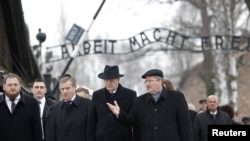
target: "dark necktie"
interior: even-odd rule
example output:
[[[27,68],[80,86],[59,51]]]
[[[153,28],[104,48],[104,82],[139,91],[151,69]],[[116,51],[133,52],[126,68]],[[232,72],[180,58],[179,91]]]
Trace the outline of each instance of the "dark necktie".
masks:
[[[65,111],[68,110],[68,109],[70,106],[72,102],[73,101],[67,101],[63,103],[63,108]]]
[[[10,102],[11,100],[11,113],[13,113],[16,105],[15,103],[15,99],[11,99]]]
[[[112,103],[113,105],[114,103],[115,97],[115,93],[108,93],[107,97],[108,95],[108,102]]]
[[[216,114],[212,113],[212,116],[215,121],[216,118]]]
[[[42,113],[41,108],[41,101],[38,101],[39,107],[39,111],[41,116],[41,111]]]
[[[71,105],[72,101],[68,101],[64,102],[64,104],[69,105]]]
[[[44,131],[43,126],[43,122],[41,114],[42,115],[41,111],[42,113],[41,108],[41,103],[42,105],[41,101],[38,101],[39,106],[39,110],[41,118],[41,122],[42,132],[42,136],[44,140],[44,132],[43,129]]]
[[[115,93],[110,93],[113,98],[115,97]]]
[[[68,112],[68,108],[69,109],[72,102],[73,101],[66,101],[62,103],[61,111],[60,114],[60,118],[62,122],[63,120],[63,123],[66,118],[67,114],[66,113]]]

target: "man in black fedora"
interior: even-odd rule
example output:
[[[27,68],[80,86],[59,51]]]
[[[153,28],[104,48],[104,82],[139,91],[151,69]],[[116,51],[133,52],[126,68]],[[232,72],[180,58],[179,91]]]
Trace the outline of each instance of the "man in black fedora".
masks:
[[[106,65],[103,72],[99,74],[98,75],[99,78],[104,80],[104,83],[105,87],[95,91],[93,93],[92,99],[93,103],[94,121],[95,119],[94,125],[96,128],[96,134],[95,132],[96,141],[132,141],[132,127],[128,125],[123,124],[118,121],[116,116],[111,112],[107,105],[107,103],[114,103],[114,101],[118,101],[120,105],[120,108],[127,113],[130,111],[134,101],[136,98],[136,92],[133,90],[123,87],[120,83],[120,78],[124,76],[124,75],[119,73],[119,69],[117,65],[113,66]]]

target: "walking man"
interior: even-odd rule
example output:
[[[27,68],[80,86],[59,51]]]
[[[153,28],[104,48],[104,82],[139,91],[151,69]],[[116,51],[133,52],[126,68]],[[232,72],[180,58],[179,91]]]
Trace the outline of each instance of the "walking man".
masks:
[[[120,102],[114,102],[114,105],[110,103],[107,103],[110,109],[116,116],[118,120],[124,124],[134,125],[134,140],[137,141],[188,141],[192,141],[192,129],[191,122],[186,100],[184,96],[181,92],[173,90],[168,90],[163,84],[163,74],[161,70],[157,69],[151,69],[144,73],[142,76],[148,92],[142,95],[137,98],[133,107],[129,115],[125,115],[123,109],[119,107]]]
[[[8,73],[5,77],[3,81],[3,86],[4,94],[0,96],[0,137],[1,141],[42,141],[42,131],[40,117],[39,106],[36,99],[29,95],[21,93],[21,79],[18,75],[13,73]]]
[[[94,117],[96,130],[96,141],[132,141],[132,126],[123,124],[118,121],[115,115],[111,112],[106,103],[114,103],[114,101],[118,101],[120,103],[120,107],[124,112],[126,114],[131,110],[133,103],[136,98],[136,92],[133,90],[126,88],[120,84],[120,78],[124,76],[124,75],[119,73],[119,69],[118,66],[112,66],[106,65],[103,72],[98,75],[99,78],[104,80],[104,83],[105,87],[95,91],[92,98],[93,104]]]
[[[33,83],[31,90],[32,93],[34,98],[37,100],[40,107],[40,115],[42,127],[43,138],[44,140],[44,135],[46,132],[44,131],[45,127],[45,123],[47,119],[46,118],[46,113],[50,106],[54,105],[54,102],[49,98],[45,96],[47,95],[45,95],[47,91],[46,85],[44,81],[41,79],[36,79]]]
[[[75,78],[68,74],[67,74],[63,76],[62,76],[59,81],[59,87],[61,94],[62,100],[54,105],[52,111],[51,110],[50,123],[51,121],[50,126],[47,126],[51,132],[47,138],[46,141],[92,141],[93,139],[94,128],[92,120],[93,120],[92,111],[92,105],[91,100],[78,96],[75,92],[77,84]]]

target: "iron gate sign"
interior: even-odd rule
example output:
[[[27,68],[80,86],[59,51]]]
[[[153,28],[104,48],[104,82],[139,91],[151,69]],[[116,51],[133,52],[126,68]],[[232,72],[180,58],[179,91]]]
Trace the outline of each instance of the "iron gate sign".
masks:
[[[80,44],[80,48],[78,52],[77,56],[82,56],[90,54],[126,54],[134,52],[152,44],[154,45],[150,47],[159,46],[165,47],[168,50],[179,50],[195,52],[200,52],[216,50],[225,50],[246,51],[250,51],[250,37],[246,37],[231,35],[225,35],[203,36],[198,37],[196,36],[187,36],[171,30],[164,28],[154,28],[145,30],[129,38],[125,39],[116,40],[112,39],[87,40]],[[60,45],[51,47],[47,47],[47,55],[50,55],[50,59],[46,61],[48,63],[70,58],[70,53],[74,50],[75,46],[74,44],[64,44]]]

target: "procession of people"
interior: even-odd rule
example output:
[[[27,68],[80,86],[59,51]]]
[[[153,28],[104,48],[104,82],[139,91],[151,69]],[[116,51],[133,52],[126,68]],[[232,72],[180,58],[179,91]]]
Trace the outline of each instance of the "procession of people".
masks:
[[[120,81],[125,75],[121,74],[117,65],[105,65],[104,70],[96,76],[103,80],[104,86],[94,91],[91,98],[88,89],[77,88],[77,83],[75,78],[69,74],[65,74],[59,78],[59,87],[61,98],[59,101],[55,101],[46,96],[47,89],[44,80],[39,78],[33,82],[30,95],[24,94],[21,91],[22,78],[13,73],[9,73],[4,77],[3,84],[3,93],[0,97],[0,139],[4,141],[119,141],[195,141],[208,141],[208,125],[214,124],[215,125],[231,125],[235,123],[234,116],[235,114],[230,105],[220,106],[218,97],[215,95],[210,95],[206,98],[199,101],[201,107],[196,111],[194,107],[190,108],[191,105],[186,100],[185,96],[182,92],[175,90],[171,81],[164,78],[164,73],[159,69],[150,69],[141,75],[147,91],[138,97],[136,91],[123,85]],[[244,125],[249,123],[249,117],[244,117]],[[191,116],[190,110],[195,111],[195,115]],[[79,94],[82,90],[86,94]],[[243,124],[238,121],[238,126]]]

